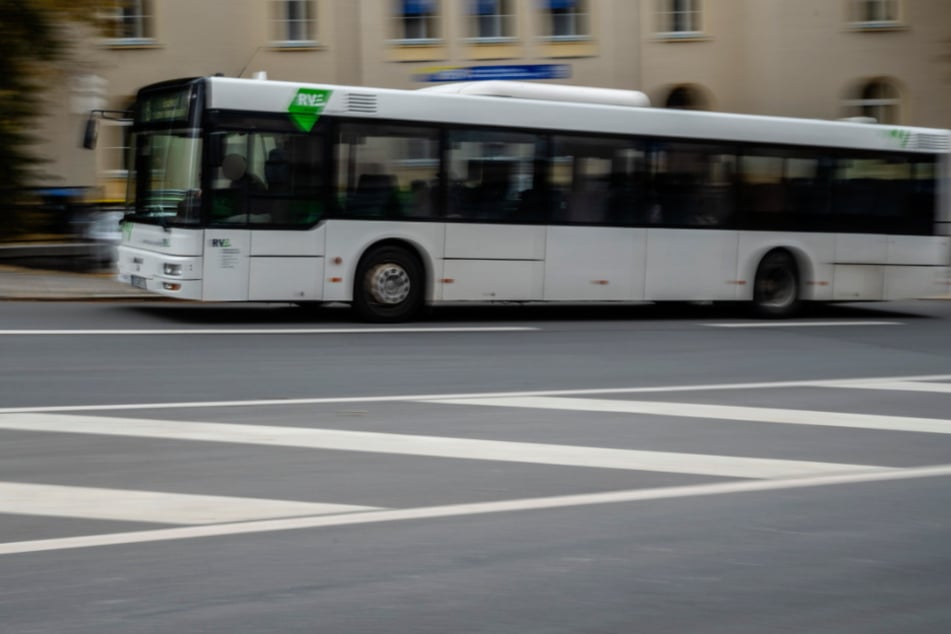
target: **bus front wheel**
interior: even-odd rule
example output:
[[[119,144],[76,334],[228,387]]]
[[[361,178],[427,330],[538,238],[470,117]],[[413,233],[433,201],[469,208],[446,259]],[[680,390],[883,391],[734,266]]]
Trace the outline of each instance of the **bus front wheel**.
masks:
[[[766,254],[757,268],[753,291],[753,308],[759,316],[777,318],[788,317],[796,313],[800,307],[799,274],[795,259],[788,251],[776,250]]]
[[[360,319],[375,322],[393,322],[406,321],[416,315],[421,307],[423,296],[423,276],[422,267],[417,257],[402,247],[389,245],[384,245],[373,249],[364,256],[358,265],[354,288],[353,307]]]

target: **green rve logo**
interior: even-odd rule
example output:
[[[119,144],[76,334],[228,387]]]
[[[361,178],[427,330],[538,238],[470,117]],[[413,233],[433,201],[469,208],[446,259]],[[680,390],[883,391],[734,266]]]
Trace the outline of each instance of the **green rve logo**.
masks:
[[[330,98],[332,91],[323,89],[314,89],[300,88],[288,108],[288,112],[291,119],[299,129],[305,132],[311,131]]]
[[[886,131],[886,135],[899,142],[902,147],[906,147],[909,141],[911,135],[907,130],[893,129],[894,130]]]

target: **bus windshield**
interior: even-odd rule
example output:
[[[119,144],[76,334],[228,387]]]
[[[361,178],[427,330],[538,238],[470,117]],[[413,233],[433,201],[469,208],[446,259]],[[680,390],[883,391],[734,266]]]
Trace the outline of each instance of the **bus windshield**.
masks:
[[[130,164],[128,195],[136,219],[154,219],[158,222],[167,222],[177,224],[198,224],[200,220],[200,171],[202,142],[197,130],[167,130],[138,132],[133,137],[131,150],[133,154]]]

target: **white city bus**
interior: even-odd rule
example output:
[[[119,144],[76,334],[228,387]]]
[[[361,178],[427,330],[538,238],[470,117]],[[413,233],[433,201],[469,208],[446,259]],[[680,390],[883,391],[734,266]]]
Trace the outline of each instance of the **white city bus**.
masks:
[[[747,301],[765,315],[788,316],[803,302],[871,301],[923,297],[947,292],[951,251],[951,193],[948,186],[951,135],[945,130],[649,108],[639,92],[488,81],[414,91],[210,77],[166,82],[141,89],[134,108],[129,187],[131,212],[124,220],[118,263],[120,280],[170,297],[219,302],[350,302],[361,318],[378,321],[407,320],[425,305],[446,302],[560,302]]]

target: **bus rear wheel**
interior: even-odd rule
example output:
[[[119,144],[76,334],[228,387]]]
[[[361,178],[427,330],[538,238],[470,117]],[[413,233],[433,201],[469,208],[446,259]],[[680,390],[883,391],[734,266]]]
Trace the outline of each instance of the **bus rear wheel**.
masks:
[[[788,251],[776,250],[766,254],[758,266],[754,282],[753,295],[753,306],[756,313],[763,317],[780,318],[792,316],[800,309],[800,301],[799,274],[795,259]]]
[[[371,250],[361,260],[357,269],[353,300],[353,307],[357,315],[365,321],[378,322],[396,322],[409,320],[419,312],[423,298],[423,276],[422,267],[417,257],[400,246],[384,245]]]

